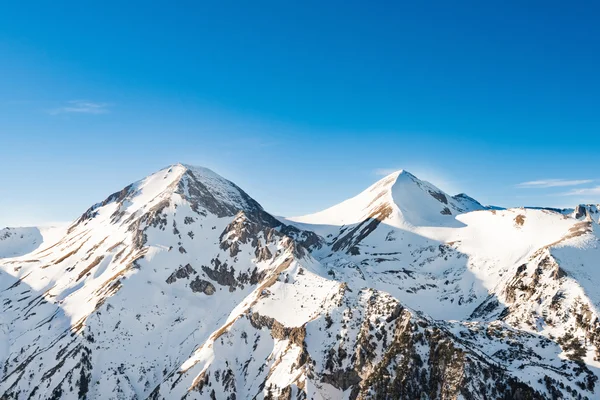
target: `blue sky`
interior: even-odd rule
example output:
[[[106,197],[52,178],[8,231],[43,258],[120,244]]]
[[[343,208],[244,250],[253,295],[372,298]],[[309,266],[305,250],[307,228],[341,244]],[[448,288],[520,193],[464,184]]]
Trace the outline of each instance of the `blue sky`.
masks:
[[[237,183],[274,214],[297,215],[322,209],[360,192],[387,171],[404,168],[450,192],[465,192],[484,203],[505,206],[572,206],[580,202],[600,202],[600,180],[597,141],[600,131],[600,7],[596,1],[411,2],[313,1],[124,2],[36,1],[4,3],[0,16],[0,225],[18,225],[70,220],[123,186],[176,161],[206,166]]]

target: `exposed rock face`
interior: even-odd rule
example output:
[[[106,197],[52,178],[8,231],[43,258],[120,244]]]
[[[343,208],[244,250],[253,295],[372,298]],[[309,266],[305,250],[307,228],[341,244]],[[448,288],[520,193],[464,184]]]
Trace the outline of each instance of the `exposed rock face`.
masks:
[[[175,282],[179,279],[187,279],[191,277],[192,275],[197,273],[189,263],[184,266],[179,268],[174,272],[167,278],[166,283],[170,284]]]
[[[391,215],[392,211],[391,207],[388,205],[384,205],[374,210],[364,221],[363,221],[347,233],[343,234],[342,237],[334,239],[332,246],[332,251],[339,251],[346,248],[348,252],[356,251],[356,246],[365,238],[377,228],[381,222]]]
[[[121,206],[126,198],[131,195],[133,191],[134,186],[133,184],[127,186],[120,191],[112,194],[108,197],[102,202],[94,205],[87,210],[72,226],[70,230],[73,230],[75,227],[92,219],[98,215],[98,209],[107,205],[113,202]],[[112,216],[118,217],[120,215],[117,210]]]
[[[212,280],[223,286],[228,286],[233,290],[238,284],[235,275],[235,270],[227,265],[227,263],[221,263],[219,259],[214,259],[210,261],[213,262],[214,270],[204,266],[202,268],[205,274]]]
[[[215,293],[215,286],[211,283],[207,281],[203,280],[198,277],[196,277],[190,284],[190,288],[191,288],[193,292],[201,292],[207,295],[211,295]]]
[[[575,218],[578,219],[586,217],[588,214],[586,207],[583,205],[578,205],[575,209]]]
[[[358,327],[347,331],[358,332],[353,335],[341,333],[342,339],[325,351],[325,357],[316,363],[314,372],[325,382],[344,391],[351,388],[351,398],[403,399],[428,398],[445,399],[468,398],[546,398],[544,394],[530,385],[521,382],[507,371],[506,366],[519,364],[526,365],[537,358],[538,347],[544,348],[550,345],[550,341],[497,324],[483,325],[474,324],[468,325],[452,324],[424,319],[416,316],[409,310],[403,308],[387,295],[367,290],[358,294],[358,299],[353,299],[351,294],[345,294],[343,302],[345,310],[341,317],[341,326]],[[590,370],[581,375],[579,364],[571,363],[564,371],[579,382],[570,391],[593,382],[594,376]],[[508,339],[509,350],[486,355],[482,351],[486,342]],[[561,390],[556,381],[552,382],[544,373],[538,373],[539,380],[556,392]],[[336,317],[326,330],[330,332],[336,321]],[[546,372],[554,377],[560,376],[550,369]],[[365,308],[357,307],[361,302],[370,304]],[[533,346],[523,345],[533,340]],[[319,329],[327,327],[320,323]]]
[[[291,327],[293,328],[286,327],[281,323],[273,318],[265,316],[261,316],[257,311],[250,314],[250,322],[253,327],[257,329],[268,328],[271,332],[272,337],[276,339],[282,340],[286,339],[290,341],[290,343],[302,347],[304,344],[304,340],[306,335],[306,331],[304,327]]]
[[[322,239],[314,233],[309,231],[303,231],[291,225],[285,225],[264,211],[259,211],[252,213],[241,211],[236,216],[233,222],[229,224],[221,236],[222,245],[222,249],[229,250],[231,256],[235,256],[239,251],[239,246],[251,242],[252,246],[256,248],[256,256],[262,261],[271,258],[272,254],[268,249],[268,245],[283,238],[287,238],[288,245],[295,253],[299,257],[305,256],[306,249],[317,250],[322,247]],[[261,239],[265,242],[263,246]]]
[[[449,203],[445,194],[439,191],[431,191],[430,189],[429,193],[432,194],[430,195],[442,203],[447,205]]]
[[[262,207],[242,190],[231,182],[225,180],[213,173],[198,169],[188,168],[178,183],[176,192],[186,199],[190,203],[191,209],[200,214],[205,215],[208,213],[221,217],[234,216],[240,209],[251,212],[257,212],[262,210]],[[206,181],[208,177],[209,182],[216,181],[220,181],[220,185],[216,185],[208,187]],[[230,201],[223,201],[225,199]]]

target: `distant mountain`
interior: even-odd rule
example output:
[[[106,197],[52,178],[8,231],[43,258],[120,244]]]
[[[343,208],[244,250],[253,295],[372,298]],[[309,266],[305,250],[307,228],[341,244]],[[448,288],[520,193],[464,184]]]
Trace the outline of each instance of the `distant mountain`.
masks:
[[[465,212],[486,209],[480,203],[465,194],[450,196],[430,183],[420,180],[407,171],[402,170],[391,174],[374,184],[358,195],[339,204],[318,213],[301,217],[290,218],[298,222],[334,225],[345,225],[363,221],[369,218],[378,218],[384,215],[388,217],[393,214],[393,223],[398,226],[447,225],[456,225],[455,216]]]
[[[30,253],[39,247],[45,242],[52,242],[64,234],[65,227],[59,223],[59,225],[36,227],[6,227],[0,230],[0,258],[16,257]]]
[[[18,256],[26,254],[36,249],[42,243],[43,238],[38,228],[34,227],[28,227],[12,228],[8,227],[0,230],[0,257],[5,258]]]
[[[532,209],[502,209],[486,207],[465,194],[450,195],[405,171],[394,172],[351,199],[316,214],[286,219],[274,217],[239,187],[208,169],[175,164],[134,183],[89,208],[70,226],[50,232],[36,228],[8,228],[0,231],[0,399],[546,399],[599,398],[600,363],[600,272],[599,205],[582,205],[570,210]]]

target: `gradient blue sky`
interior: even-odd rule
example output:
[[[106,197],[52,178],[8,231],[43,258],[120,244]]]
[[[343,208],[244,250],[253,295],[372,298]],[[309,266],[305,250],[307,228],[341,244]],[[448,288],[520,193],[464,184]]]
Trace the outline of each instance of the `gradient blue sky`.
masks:
[[[322,209],[360,192],[384,173],[402,167],[450,192],[465,192],[484,203],[505,206],[572,206],[580,202],[600,202],[598,141],[600,124],[600,2],[466,1],[451,2],[283,1],[148,2],[14,1],[0,6],[0,225],[21,225],[70,220],[114,191],[166,165],[178,162],[207,166],[237,183],[271,212],[283,215],[298,215]]]

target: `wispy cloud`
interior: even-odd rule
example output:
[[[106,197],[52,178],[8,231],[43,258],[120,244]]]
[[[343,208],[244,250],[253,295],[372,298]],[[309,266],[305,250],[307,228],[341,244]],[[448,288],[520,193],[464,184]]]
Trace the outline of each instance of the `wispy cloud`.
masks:
[[[596,186],[596,187],[583,188],[577,189],[573,189],[567,192],[563,193],[562,194],[562,195],[567,196],[596,196],[600,195],[600,186]]]
[[[378,176],[386,176],[391,174],[395,172],[400,170],[400,168],[378,168],[374,170],[373,169],[373,173]]]
[[[110,112],[110,103],[103,103],[95,102],[84,100],[73,100],[66,103],[68,104],[61,107],[53,109],[48,111],[49,114],[53,115],[74,113],[79,114],[104,114]]]
[[[561,187],[576,186],[586,184],[593,182],[593,180],[586,179],[580,180],[575,180],[553,179],[548,179],[544,180],[540,180],[524,182],[517,184],[516,187],[521,188],[544,188]]]

